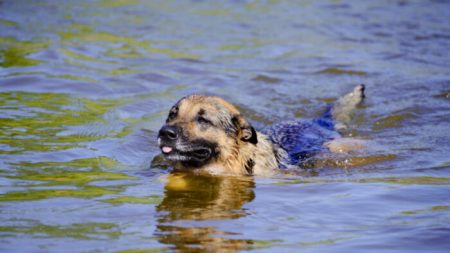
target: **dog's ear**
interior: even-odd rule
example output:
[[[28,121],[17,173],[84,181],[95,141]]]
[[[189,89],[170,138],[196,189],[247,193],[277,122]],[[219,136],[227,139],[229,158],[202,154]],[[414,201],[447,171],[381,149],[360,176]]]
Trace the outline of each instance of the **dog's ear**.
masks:
[[[233,123],[236,127],[240,133],[240,137],[242,141],[245,141],[253,144],[257,144],[258,140],[257,139],[257,134],[255,130],[245,118],[241,115],[235,115],[232,119]]]

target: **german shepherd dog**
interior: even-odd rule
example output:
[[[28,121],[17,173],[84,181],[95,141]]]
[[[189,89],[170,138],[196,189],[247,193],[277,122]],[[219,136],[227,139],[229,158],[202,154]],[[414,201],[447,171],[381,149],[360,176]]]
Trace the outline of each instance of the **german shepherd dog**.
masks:
[[[336,152],[344,152],[362,147],[360,142],[344,140],[339,133],[349,119],[349,114],[364,100],[364,85],[358,85],[349,93],[342,97],[333,104],[321,118],[310,120],[297,120],[282,122],[265,128],[259,131],[255,130],[249,122],[237,109],[234,105],[217,96],[191,95],[180,99],[170,110],[166,123],[160,130],[158,134],[158,143],[165,158],[172,162],[175,170],[187,170],[197,173],[217,175],[272,175],[280,168],[286,168],[301,167],[304,161],[316,155],[327,151]]]

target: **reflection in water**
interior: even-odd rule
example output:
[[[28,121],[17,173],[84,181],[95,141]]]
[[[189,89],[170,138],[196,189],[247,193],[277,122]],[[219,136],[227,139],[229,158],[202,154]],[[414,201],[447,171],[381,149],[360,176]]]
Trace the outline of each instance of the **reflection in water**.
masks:
[[[223,177],[216,177],[200,175],[196,175],[189,173],[174,173],[169,175],[165,189],[165,196],[163,200],[157,207],[160,216],[159,216],[156,234],[160,243],[169,244],[176,250],[185,251],[232,252],[244,249],[248,249],[252,244],[252,240],[225,238],[229,235],[236,234],[220,230],[213,226],[203,225],[187,226],[182,226],[176,221],[183,220],[187,223],[192,220],[197,221],[236,219],[247,215],[244,204],[253,200],[256,197],[253,191],[254,185],[252,178]]]
[[[120,104],[119,100],[75,98],[67,94],[59,93],[6,92],[0,92],[0,154],[21,154],[26,152],[39,151],[39,152],[64,150],[83,147],[83,142],[95,141],[104,138],[105,136],[114,137],[121,136],[126,134],[127,129],[112,129],[108,133],[105,131],[109,125],[102,117],[109,111],[116,107]]]
[[[0,67],[6,68],[22,66],[23,67],[37,65],[43,61],[28,58],[28,55],[42,50],[48,46],[47,42],[20,41],[13,38],[7,37],[0,37],[0,52],[1,58],[0,63]]]
[[[112,238],[114,239],[120,237],[121,232],[117,224],[109,223],[94,223],[90,222],[84,223],[65,225],[47,225],[35,220],[21,220],[20,225],[10,226],[0,226],[0,232],[7,236],[10,236],[16,233],[25,234],[38,234],[45,239],[46,237],[53,238],[62,238],[66,237],[80,239],[87,239],[87,240],[99,238],[100,239]]]
[[[123,173],[109,171],[119,163],[112,159],[104,157],[96,157],[94,158],[77,159],[64,162],[38,162],[34,163],[28,162],[10,163],[15,172],[11,172],[4,178],[29,182],[27,190],[13,191],[9,191],[0,195],[0,203],[10,201],[25,201],[64,197],[81,198],[91,198],[111,194],[116,194],[124,189],[126,180],[134,180],[135,178]],[[105,185],[93,185],[94,182],[108,182],[110,181],[118,181],[115,185],[111,186]]]

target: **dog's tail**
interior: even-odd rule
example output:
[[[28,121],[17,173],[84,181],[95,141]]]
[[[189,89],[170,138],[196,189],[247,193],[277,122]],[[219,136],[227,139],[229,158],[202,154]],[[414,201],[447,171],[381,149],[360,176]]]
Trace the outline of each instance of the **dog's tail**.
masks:
[[[341,130],[347,128],[347,124],[351,121],[351,117],[352,113],[363,101],[365,97],[365,87],[364,83],[359,85],[355,86],[353,90],[345,95],[338,99],[331,108],[329,112],[334,124],[334,128],[337,130]]]

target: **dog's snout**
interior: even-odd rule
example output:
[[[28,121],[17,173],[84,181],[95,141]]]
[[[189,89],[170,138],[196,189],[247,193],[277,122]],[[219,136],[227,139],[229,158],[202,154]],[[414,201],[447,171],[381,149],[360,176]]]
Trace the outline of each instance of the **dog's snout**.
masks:
[[[176,140],[178,137],[178,131],[179,133],[178,127],[169,125],[165,125],[167,126],[163,126],[159,132],[159,137],[165,138],[169,140]]]

